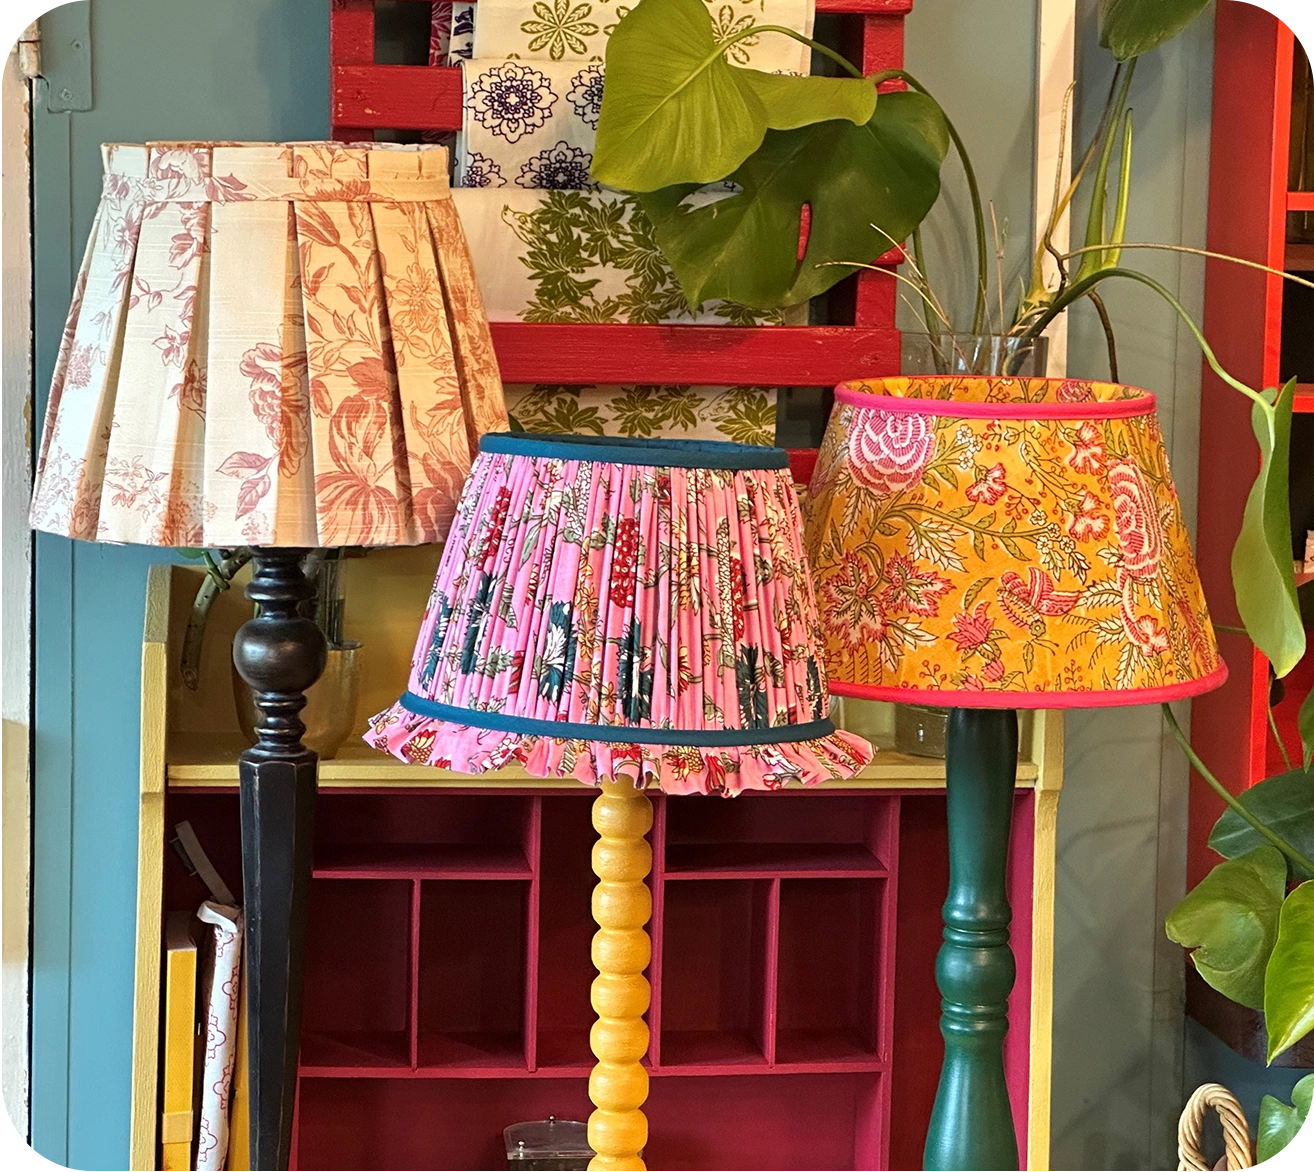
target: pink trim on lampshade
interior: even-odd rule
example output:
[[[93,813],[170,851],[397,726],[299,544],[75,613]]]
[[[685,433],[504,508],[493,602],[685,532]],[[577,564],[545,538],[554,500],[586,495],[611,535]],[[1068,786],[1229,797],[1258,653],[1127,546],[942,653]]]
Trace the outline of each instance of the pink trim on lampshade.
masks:
[[[939,400],[875,394],[857,389],[853,383],[841,383],[836,387],[835,396],[837,403],[892,413],[959,418],[1024,419],[1044,420],[1079,419],[1094,420],[1128,418],[1154,414],[1156,401],[1153,392],[1139,390],[1138,397],[1103,402],[1092,400],[1073,402],[1021,403],[973,402],[956,399]],[[1071,380],[1018,378],[1029,383],[1059,383]]]
[[[832,678],[828,681],[831,694],[867,700],[982,709],[1083,709],[1168,703],[1193,697],[1221,686],[1228,677],[1227,664],[1220,660],[1220,666],[1208,675],[1165,687],[1134,689],[1119,691],[992,691],[965,689],[932,689],[856,684]]]

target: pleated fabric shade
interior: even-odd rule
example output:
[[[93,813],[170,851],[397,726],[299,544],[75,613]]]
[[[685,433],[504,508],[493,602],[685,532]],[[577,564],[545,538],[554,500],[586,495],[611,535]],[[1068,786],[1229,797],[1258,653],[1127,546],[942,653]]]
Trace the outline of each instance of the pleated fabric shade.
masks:
[[[441,562],[416,645],[407,693],[373,720],[368,742],[403,759],[476,774],[518,760],[534,775],[597,782],[625,777],[675,793],[733,793],[851,776],[871,759],[870,745],[833,727],[797,499],[783,450],[726,443],[557,436],[485,436]]]
[[[968,707],[1082,707],[1163,702],[1189,697],[1222,685],[1225,676],[1150,393],[1131,386],[1074,380],[928,377],[883,379],[840,385],[810,486],[806,543],[824,623],[825,653],[834,692],[864,698]]]
[[[507,426],[497,366],[465,240],[448,191],[446,151],[442,147],[320,143],[107,144],[103,193],[77,283],[52,385],[31,513],[33,527],[81,539],[177,546],[325,546],[410,544],[443,540],[481,433]]]

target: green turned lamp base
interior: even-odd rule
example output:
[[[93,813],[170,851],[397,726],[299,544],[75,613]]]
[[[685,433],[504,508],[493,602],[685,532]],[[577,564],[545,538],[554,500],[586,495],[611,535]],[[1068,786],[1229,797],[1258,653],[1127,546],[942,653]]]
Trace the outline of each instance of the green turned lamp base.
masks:
[[[1018,724],[1015,710],[957,709],[949,711],[946,738],[947,799],[950,883],[944,909],[944,941],[937,958],[936,981],[943,998],[941,1028],[946,1050],[924,1153],[925,1170],[1013,1170],[1019,1167],[1017,1143],[1003,1064],[1003,1040],[1008,1028],[1007,1000],[1015,979],[1015,961],[1009,945],[1010,908],[1007,897],[1006,868],[1016,775]]]

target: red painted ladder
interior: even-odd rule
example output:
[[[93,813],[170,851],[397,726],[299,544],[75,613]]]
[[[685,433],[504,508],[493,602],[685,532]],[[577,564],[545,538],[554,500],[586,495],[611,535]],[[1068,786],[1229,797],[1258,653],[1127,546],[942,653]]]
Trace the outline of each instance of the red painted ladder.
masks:
[[[572,385],[659,382],[696,385],[831,386],[845,379],[896,373],[899,366],[899,334],[895,327],[896,281],[884,272],[860,271],[843,313],[853,324],[757,327],[746,326],[492,323],[492,334],[503,378],[507,383],[548,383]],[[369,140],[375,130],[457,130],[461,123],[461,73],[458,68],[375,64],[374,0],[332,0],[330,58],[332,137],[341,140]],[[913,0],[817,0],[817,12],[854,15],[850,52],[869,73],[902,66],[904,20]],[[831,296],[832,307],[845,301],[843,292]],[[897,263],[897,252],[880,259],[883,264]]]

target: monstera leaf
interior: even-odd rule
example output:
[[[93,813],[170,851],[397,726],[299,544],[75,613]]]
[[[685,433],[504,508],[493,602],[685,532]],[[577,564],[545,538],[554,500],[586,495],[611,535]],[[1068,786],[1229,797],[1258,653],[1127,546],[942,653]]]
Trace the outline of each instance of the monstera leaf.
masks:
[[[1314,779],[1301,768],[1262,781],[1239,794],[1237,800],[1246,810],[1307,858],[1314,858]],[[1209,847],[1226,858],[1237,858],[1267,841],[1234,810],[1228,809],[1217,821],[1208,840]],[[1314,878],[1293,860],[1290,865],[1295,876],[1302,879]]]
[[[935,101],[917,92],[883,94],[870,121],[862,125],[833,120],[787,131],[769,131],[761,147],[729,177],[742,190],[723,199],[694,208],[681,202],[691,189],[679,186],[639,197],[656,230],[656,239],[691,306],[716,297],[764,309],[797,304],[825,290],[854,270],[842,262],[868,263],[906,237],[920,222],[939,196],[941,164],[950,145],[945,121]],[[805,255],[799,260],[800,221],[804,205],[810,206],[810,229]]]
[[[845,119],[858,126],[870,120],[876,101],[875,83],[867,79],[773,75],[732,66],[725,61],[726,44],[717,45],[707,5],[701,0],[643,0],[618,23],[606,49],[606,75],[591,176],[600,183],[627,191],[648,192],[674,184],[712,182],[725,178],[757,149],[769,129],[786,130],[830,119]]]
[[[1269,659],[1278,678],[1287,675],[1304,654],[1306,642],[1293,573],[1288,477],[1292,410],[1295,382],[1294,378],[1279,390],[1269,389],[1263,393],[1271,406],[1255,403],[1251,421],[1261,452],[1261,470],[1247,499],[1240,531],[1233,549],[1231,565],[1238,612],[1255,646]]]
[[[1208,0],[1100,0],[1100,43],[1120,60],[1126,60],[1151,50],[1179,34],[1194,21],[1208,4]]]
[[[1175,908],[1165,922],[1169,938],[1192,951],[1192,959],[1204,980],[1234,1002],[1261,1010],[1265,1004],[1265,970],[1277,936],[1279,916],[1286,884],[1287,868],[1283,855],[1274,847],[1266,844],[1238,858],[1217,865]]]
[[[1314,1029],[1314,883],[1306,882],[1295,888],[1282,904],[1278,932],[1267,967],[1263,1006],[1268,1037],[1268,1062]]]

